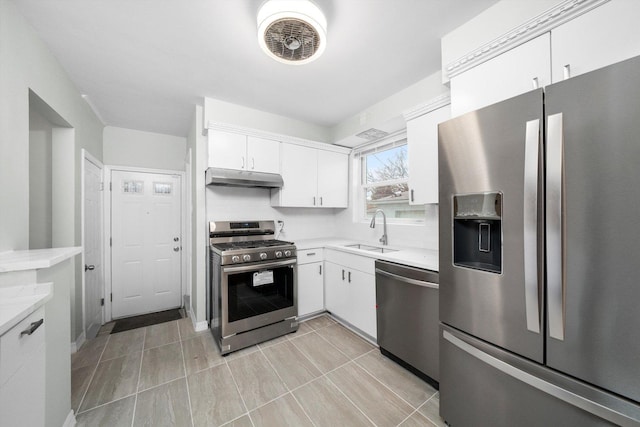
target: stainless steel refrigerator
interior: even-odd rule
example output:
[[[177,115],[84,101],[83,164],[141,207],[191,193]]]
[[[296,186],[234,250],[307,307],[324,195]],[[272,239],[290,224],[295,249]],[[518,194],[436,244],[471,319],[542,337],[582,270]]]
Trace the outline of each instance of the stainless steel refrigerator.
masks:
[[[451,426],[571,426],[640,425],[640,57],[539,89],[447,121],[439,126],[440,316],[440,414]]]

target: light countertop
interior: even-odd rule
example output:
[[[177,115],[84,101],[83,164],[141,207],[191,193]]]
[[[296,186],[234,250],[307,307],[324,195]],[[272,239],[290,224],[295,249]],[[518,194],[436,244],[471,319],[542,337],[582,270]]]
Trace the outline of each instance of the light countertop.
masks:
[[[296,247],[299,250],[318,248],[324,248],[333,249],[368,257],[397,263],[434,271],[438,271],[438,251],[434,250],[396,246],[383,246],[378,243],[372,243],[346,239],[332,238],[324,238],[320,239],[311,239],[295,241]],[[387,249],[392,250],[384,253],[344,246],[348,244],[356,244]]]
[[[81,253],[82,247],[66,247],[62,248],[55,248],[31,250],[9,251],[0,253],[0,273],[7,272],[47,268],[51,267],[80,253]]]
[[[4,287],[0,288],[0,335],[4,334],[23,319],[36,310],[53,297],[52,283],[43,283],[41,284],[35,284],[18,286]]]

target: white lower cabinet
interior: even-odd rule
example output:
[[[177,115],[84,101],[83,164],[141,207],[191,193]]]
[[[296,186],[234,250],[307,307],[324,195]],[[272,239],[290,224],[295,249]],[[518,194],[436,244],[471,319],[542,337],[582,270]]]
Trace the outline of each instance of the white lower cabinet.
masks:
[[[328,311],[349,323],[374,339],[377,339],[376,308],[376,297],[374,267],[375,261],[371,258],[349,254],[339,251],[325,250],[325,304]]]
[[[45,325],[39,321],[44,319],[44,308],[40,308],[15,326],[0,337],[0,427],[21,426],[45,426],[45,341],[44,333]],[[33,330],[30,334],[26,331]]]
[[[303,316],[324,310],[325,306],[324,295],[323,248],[317,248],[298,251],[298,297],[297,301],[298,307],[298,316]]]

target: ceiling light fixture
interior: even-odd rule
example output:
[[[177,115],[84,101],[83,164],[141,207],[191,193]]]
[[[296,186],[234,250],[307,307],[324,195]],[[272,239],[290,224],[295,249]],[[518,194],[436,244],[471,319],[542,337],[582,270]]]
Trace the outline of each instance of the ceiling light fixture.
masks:
[[[279,62],[302,65],[317,59],[324,51],[326,47],[326,34],[327,22],[323,13],[315,4],[308,0],[268,0],[260,8],[257,15],[258,35],[258,42],[262,49],[271,57]]]

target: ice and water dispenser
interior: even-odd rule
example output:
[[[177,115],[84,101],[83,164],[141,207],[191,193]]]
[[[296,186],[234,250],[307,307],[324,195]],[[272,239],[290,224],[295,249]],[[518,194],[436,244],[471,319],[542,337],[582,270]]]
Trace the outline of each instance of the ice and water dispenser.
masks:
[[[502,273],[502,193],[497,192],[458,195],[453,195],[453,255],[454,265],[467,268],[497,273]]]

